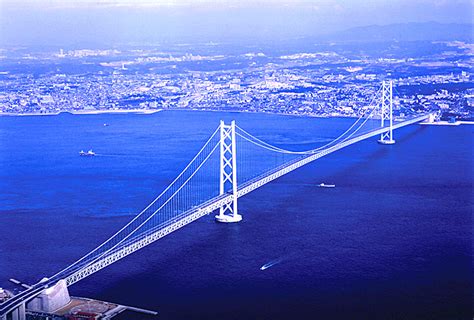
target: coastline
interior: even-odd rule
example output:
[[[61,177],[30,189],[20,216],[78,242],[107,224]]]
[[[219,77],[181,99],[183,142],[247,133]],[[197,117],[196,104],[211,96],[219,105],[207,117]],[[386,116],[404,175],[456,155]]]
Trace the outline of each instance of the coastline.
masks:
[[[61,111],[53,113],[6,113],[0,112],[0,116],[56,116],[61,114],[84,115],[111,114],[141,114],[145,115],[149,114],[153,114],[164,111],[178,111],[191,112],[195,111],[200,112],[219,112],[242,113],[269,114],[290,117],[326,118],[351,118],[358,119],[353,115],[329,115],[307,114],[296,114],[261,111],[233,110],[200,109],[196,108],[169,108],[165,109],[135,109],[113,110],[89,110],[85,111],[81,110],[73,111]],[[457,121],[453,123],[450,123],[446,121],[438,121],[433,123],[423,122],[419,124],[424,125],[431,125],[454,126],[463,125],[461,124],[473,125],[474,121]],[[394,118],[394,121],[402,121],[406,118]],[[378,120],[378,118],[374,118],[374,120]]]
[[[154,110],[146,109],[135,109],[113,110],[92,110],[84,111],[80,110],[76,111],[62,111],[47,113],[4,113],[0,112],[0,117],[3,116],[56,116],[61,114],[84,115],[111,114],[152,114],[164,111],[203,112],[218,112],[241,113],[267,114],[283,116],[323,118],[331,118],[335,117],[346,118],[358,118],[351,115],[329,115],[307,114],[295,114],[274,112],[262,111],[233,110],[202,109],[198,108],[168,108],[166,109],[158,109]]]
[[[61,114],[84,115],[107,114],[126,114],[130,113],[141,114],[152,114],[163,111],[163,109],[149,110],[151,109],[126,109],[122,110],[92,110],[84,111],[80,110],[76,111],[60,111],[53,113],[8,113],[0,112],[0,116],[56,116]]]
[[[89,110],[85,111],[81,110],[73,111],[62,111],[46,113],[33,112],[31,113],[8,113],[0,112],[0,117],[3,116],[56,116],[61,114],[84,115],[109,114],[127,114],[131,113],[136,114],[152,114],[164,111],[172,111],[195,112],[193,111],[202,112],[218,112],[241,113],[270,114],[275,115],[286,116],[303,117],[326,118],[338,117],[345,118],[358,118],[352,115],[330,115],[308,114],[296,114],[262,111],[233,110],[204,109],[198,108],[167,108],[165,109],[157,109],[153,110],[147,109],[135,109],[113,110]]]

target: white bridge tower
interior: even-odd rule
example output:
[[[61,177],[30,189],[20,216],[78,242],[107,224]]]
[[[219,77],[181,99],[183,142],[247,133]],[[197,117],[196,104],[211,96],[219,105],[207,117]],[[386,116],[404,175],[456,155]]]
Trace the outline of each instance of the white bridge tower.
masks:
[[[393,102],[392,98],[393,94],[393,87],[391,79],[390,81],[383,81],[382,85],[381,108],[381,127],[384,127],[385,121],[389,121],[389,131],[382,133],[378,142],[382,144],[390,145],[395,143],[395,140],[393,138]]]
[[[232,121],[230,125],[226,125],[222,120],[220,126],[220,189],[219,194],[223,196],[226,192],[232,195],[232,201],[221,207],[219,214],[215,217],[217,221],[225,223],[238,222],[242,220],[242,216],[238,214],[237,199],[237,173],[236,150],[235,125],[235,121]],[[226,191],[226,187],[232,186],[231,190]]]

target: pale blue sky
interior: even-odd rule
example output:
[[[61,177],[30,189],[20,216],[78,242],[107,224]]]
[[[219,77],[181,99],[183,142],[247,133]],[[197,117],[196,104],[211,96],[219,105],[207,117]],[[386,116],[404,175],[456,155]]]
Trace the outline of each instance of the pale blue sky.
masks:
[[[70,0],[0,0],[0,44],[37,44],[60,45],[77,42],[105,43],[110,44],[132,42],[136,43],[170,41],[182,42],[197,41],[206,41],[277,39],[285,39],[329,33],[356,26],[410,22],[424,22],[428,21],[470,23],[472,19],[472,5],[470,0],[292,0],[224,0],[220,1],[200,0]]]

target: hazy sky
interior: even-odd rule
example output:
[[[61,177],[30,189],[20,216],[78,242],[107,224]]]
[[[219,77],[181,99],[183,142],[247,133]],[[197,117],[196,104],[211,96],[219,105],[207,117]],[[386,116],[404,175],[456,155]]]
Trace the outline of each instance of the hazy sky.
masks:
[[[65,45],[76,43],[103,43],[108,45],[132,42],[136,43],[169,41],[182,42],[196,41],[200,42],[234,40],[284,39],[328,33],[356,26],[410,22],[424,22],[428,21],[470,23],[472,19],[472,7],[471,0],[298,0],[168,0],[70,0],[0,0],[0,45],[32,44]]]

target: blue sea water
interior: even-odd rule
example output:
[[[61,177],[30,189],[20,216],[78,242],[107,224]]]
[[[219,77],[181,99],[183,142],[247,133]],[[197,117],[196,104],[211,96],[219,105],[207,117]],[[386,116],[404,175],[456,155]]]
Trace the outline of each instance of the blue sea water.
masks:
[[[241,198],[239,204],[244,219],[241,223],[228,225],[216,224],[211,215],[196,222],[93,275],[70,288],[71,295],[87,296],[155,310],[164,319],[472,319],[472,203],[472,126],[443,127],[414,125],[395,131],[397,145],[379,146],[374,138],[348,147],[297,170]],[[8,277],[32,283],[61,269],[105,240],[137,213],[162,190],[187,163],[217,126],[220,119],[235,119],[240,126],[261,138],[302,149],[316,141],[335,136],[350,124],[351,119],[325,119],[256,114],[168,111],[150,115],[79,115],[0,117],[0,286],[9,287]],[[97,157],[81,158],[77,151],[90,148],[97,152]],[[336,188],[317,188],[320,182],[336,184]],[[138,314],[125,314],[123,319],[139,319]],[[272,266],[261,271],[264,264]]]

